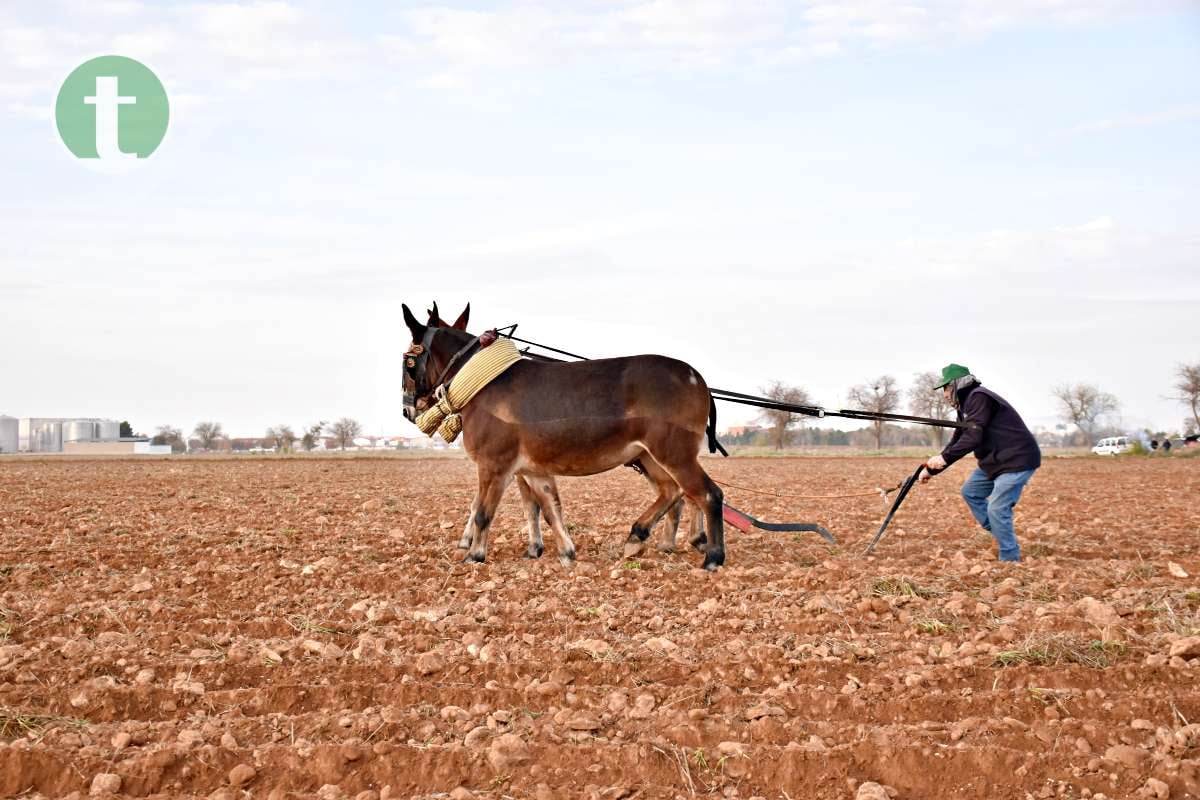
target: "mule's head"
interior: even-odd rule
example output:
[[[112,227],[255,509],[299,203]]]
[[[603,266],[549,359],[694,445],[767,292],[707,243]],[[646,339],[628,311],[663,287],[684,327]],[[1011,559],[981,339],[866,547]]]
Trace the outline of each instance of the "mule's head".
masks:
[[[432,396],[436,388],[452,376],[447,373],[447,367],[456,354],[474,338],[465,332],[469,311],[469,305],[453,326],[447,326],[438,316],[435,303],[426,324],[419,323],[406,304],[402,306],[404,321],[412,336],[412,341],[404,356],[403,379],[403,391],[404,415],[410,422],[433,403]]]

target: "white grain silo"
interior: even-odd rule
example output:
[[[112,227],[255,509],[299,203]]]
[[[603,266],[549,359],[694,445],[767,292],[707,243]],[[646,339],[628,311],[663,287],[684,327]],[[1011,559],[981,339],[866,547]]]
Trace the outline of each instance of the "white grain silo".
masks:
[[[101,420],[96,423],[97,431],[96,438],[101,441],[117,441],[120,437],[120,423],[112,420]]]
[[[13,453],[17,452],[19,445],[19,421],[17,418],[5,415],[0,415],[0,453]]]
[[[89,420],[70,420],[62,425],[62,442],[84,442],[93,441],[96,437],[96,428],[95,423]]]
[[[58,421],[44,421],[34,429],[31,438],[31,450],[35,452],[62,452],[62,423]]]

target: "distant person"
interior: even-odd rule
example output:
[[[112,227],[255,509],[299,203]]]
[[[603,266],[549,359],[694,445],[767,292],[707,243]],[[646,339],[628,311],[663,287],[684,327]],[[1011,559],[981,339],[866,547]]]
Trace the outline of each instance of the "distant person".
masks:
[[[942,369],[942,383],[937,386],[956,410],[958,421],[968,423],[970,427],[958,429],[942,452],[929,458],[919,477],[922,483],[973,451],[977,459],[977,466],[962,487],[961,493],[977,523],[992,534],[998,545],[998,557],[1000,561],[1017,562],[1021,560],[1020,547],[1013,528],[1013,510],[1026,484],[1041,464],[1041,453],[1035,438],[1014,408],[996,393],[982,387],[980,382],[965,366],[950,364]]]
[[[1165,438],[1162,444],[1162,449],[1164,454],[1169,454],[1170,451],[1173,445],[1172,444],[1170,438]]]

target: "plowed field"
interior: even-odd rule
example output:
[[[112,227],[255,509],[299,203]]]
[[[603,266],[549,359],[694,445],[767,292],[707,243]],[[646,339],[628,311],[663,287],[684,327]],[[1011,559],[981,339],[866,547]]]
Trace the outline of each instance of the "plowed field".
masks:
[[[454,549],[473,491],[473,467],[458,460],[268,458],[153,460],[6,460],[0,464],[0,796],[126,795],[130,796],[513,797],[970,798],[1197,797],[1200,783],[1200,461],[1179,459],[1050,459],[1031,482],[1016,514],[1026,562],[998,565],[990,537],[975,527],[957,493],[966,464],[914,491],[873,559],[859,554],[885,509],[878,498],[799,501],[728,489],[727,500],[768,521],[821,521],[839,537],[840,549],[827,548],[813,534],[727,533],[727,566],[707,575],[691,548],[621,559],[629,524],[652,497],[647,484],[630,470],[559,482],[580,561],[570,572],[558,563],[553,535],[541,560],[527,560],[518,493],[511,488],[494,527],[488,564],[467,568]],[[706,459],[717,479],[776,492],[841,493],[894,484],[912,468],[907,459]]]

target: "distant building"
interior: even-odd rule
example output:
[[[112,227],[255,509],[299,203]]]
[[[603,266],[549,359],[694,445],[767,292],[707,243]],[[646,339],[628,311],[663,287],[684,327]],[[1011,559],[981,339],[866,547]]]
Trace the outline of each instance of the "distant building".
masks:
[[[145,438],[128,438],[115,441],[90,441],[64,442],[62,453],[70,455],[169,455],[173,452],[170,444],[158,445],[151,444],[150,440]]]
[[[0,453],[13,453],[18,452],[19,444],[19,436],[20,424],[17,418],[5,415],[0,415]]]
[[[16,418],[0,415],[0,452],[22,452],[55,453],[67,452],[66,445],[74,445],[82,443],[115,443],[120,441],[120,423],[109,419],[87,418]],[[15,426],[15,442],[13,430]]]
[[[741,426],[733,426],[727,429],[722,435],[733,438],[756,433],[765,429],[759,426],[747,425]]]

